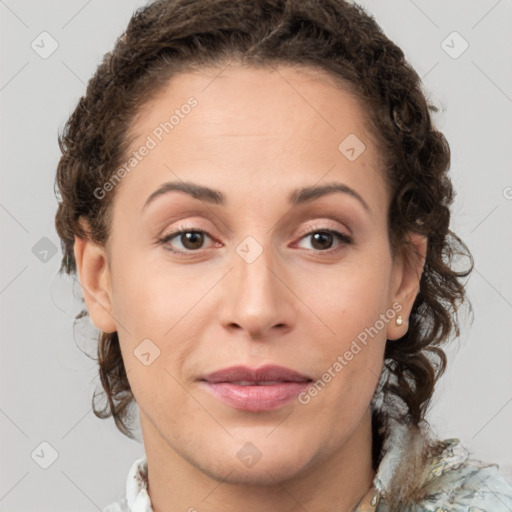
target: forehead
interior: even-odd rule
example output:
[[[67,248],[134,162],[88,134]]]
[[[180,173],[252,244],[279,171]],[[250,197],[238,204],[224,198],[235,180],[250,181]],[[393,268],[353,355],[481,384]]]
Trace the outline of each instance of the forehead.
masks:
[[[239,134],[265,135],[309,132],[310,137],[326,131],[341,131],[336,135],[341,136],[346,129],[356,130],[361,134],[366,131],[366,111],[360,100],[350,91],[353,85],[321,69],[307,66],[288,65],[270,66],[252,66],[228,63],[226,65],[176,73],[155,95],[141,107],[139,114],[132,124],[130,132],[131,138],[148,133],[182,107],[192,97],[197,100],[198,106],[192,113],[193,119],[205,125],[204,135],[208,126],[215,125],[217,135],[228,135],[230,125],[236,125]],[[185,129],[181,127],[172,134],[177,135]],[[367,139],[371,134],[364,133]]]
[[[127,158],[151,140],[151,149],[122,182],[116,191],[116,198],[123,186],[129,190],[131,204],[141,203],[158,183],[181,177],[219,188],[232,186],[237,181],[238,190],[241,181],[254,191],[263,180],[268,190],[274,186],[277,191],[310,185],[326,176],[329,180],[348,181],[360,188],[377,187],[376,194],[382,196],[386,185],[381,175],[379,154],[367,127],[365,107],[355,95],[325,71],[310,67],[294,66],[253,67],[229,64],[221,67],[177,73],[142,107],[129,132],[131,143]]]

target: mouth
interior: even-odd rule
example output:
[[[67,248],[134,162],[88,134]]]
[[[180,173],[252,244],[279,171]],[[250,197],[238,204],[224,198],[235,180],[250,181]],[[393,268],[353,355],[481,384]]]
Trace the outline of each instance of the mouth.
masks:
[[[279,408],[292,400],[309,386],[312,381],[310,377],[288,368],[274,365],[268,365],[254,369],[242,366],[236,366],[220,370],[207,375],[199,379],[208,392],[223,403],[236,409],[254,412],[268,411]]]

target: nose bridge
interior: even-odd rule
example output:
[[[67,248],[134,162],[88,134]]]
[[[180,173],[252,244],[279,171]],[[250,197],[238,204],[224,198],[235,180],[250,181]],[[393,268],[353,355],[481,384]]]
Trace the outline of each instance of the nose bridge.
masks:
[[[273,299],[275,290],[273,290],[275,277],[271,269],[275,260],[270,243],[268,240],[264,247],[253,236],[248,236],[237,246],[236,251],[235,264],[236,272],[243,294],[247,298],[258,301],[264,298],[268,300]]]
[[[226,301],[227,306],[224,310],[223,323],[227,325],[237,325],[253,336],[263,335],[266,331],[276,325],[288,324],[291,320],[290,313],[291,309],[285,292],[286,288],[277,276],[276,265],[277,259],[272,251],[272,244],[270,239],[261,235],[262,244],[252,236],[248,236],[239,243],[233,254],[233,270],[230,274],[228,294],[229,296]]]

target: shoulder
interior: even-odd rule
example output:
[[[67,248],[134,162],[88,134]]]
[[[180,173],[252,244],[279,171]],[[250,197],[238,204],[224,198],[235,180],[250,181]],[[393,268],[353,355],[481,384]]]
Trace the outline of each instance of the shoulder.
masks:
[[[145,456],[135,460],[129,471],[126,482],[126,489],[124,495],[104,508],[102,512],[152,512],[151,504],[147,490],[147,461]]]
[[[120,501],[119,501],[111,503],[111,504],[104,508],[102,512],[130,512],[130,509],[129,509],[125,499]]]
[[[381,502],[377,512],[401,511],[412,512],[512,512],[512,485],[506,481],[500,473],[498,465],[485,463],[470,457],[469,452],[462,441],[456,438],[441,440],[431,438],[431,432],[425,429],[412,429],[403,427],[395,428],[388,438],[387,449],[379,467],[375,483],[381,497]]]
[[[498,464],[488,464],[470,457],[468,451],[460,439],[448,439],[438,442],[438,449],[440,453],[429,458],[426,465],[423,484],[420,490],[423,497],[415,510],[429,510],[443,512],[483,512],[487,511],[498,512],[510,512],[512,508],[512,485],[506,481],[500,473]]]

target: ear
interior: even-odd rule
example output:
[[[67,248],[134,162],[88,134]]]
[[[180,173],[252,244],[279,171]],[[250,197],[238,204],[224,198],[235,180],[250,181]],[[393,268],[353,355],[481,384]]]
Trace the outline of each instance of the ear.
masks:
[[[408,329],[408,321],[415,299],[419,292],[421,275],[422,275],[426,257],[427,245],[427,237],[415,233],[409,233],[407,237],[409,242],[400,252],[396,254],[392,272],[391,304],[399,303],[402,309],[399,312],[396,308],[397,316],[401,315],[403,321],[402,325],[397,325],[394,319],[388,323],[387,334],[387,339],[393,340],[398,339],[405,335]]]
[[[106,252],[103,246],[97,244],[89,239],[85,239],[75,236],[74,251],[78,274],[87,308],[93,324],[102,331],[107,333],[111,333],[117,330],[116,324],[112,315],[112,295],[110,275],[110,271]],[[79,222],[86,232],[90,234],[90,227],[88,222],[80,217]]]

